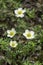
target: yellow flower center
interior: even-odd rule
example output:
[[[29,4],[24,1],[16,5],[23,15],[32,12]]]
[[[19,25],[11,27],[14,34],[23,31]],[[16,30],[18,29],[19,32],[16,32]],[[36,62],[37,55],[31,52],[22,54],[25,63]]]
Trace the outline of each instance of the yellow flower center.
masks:
[[[18,14],[22,14],[22,11],[18,11]]]
[[[28,32],[27,37],[31,37],[31,33],[29,33]]]
[[[12,47],[15,46],[15,43],[12,43]]]
[[[14,32],[11,31],[10,34],[11,36],[14,35]]]

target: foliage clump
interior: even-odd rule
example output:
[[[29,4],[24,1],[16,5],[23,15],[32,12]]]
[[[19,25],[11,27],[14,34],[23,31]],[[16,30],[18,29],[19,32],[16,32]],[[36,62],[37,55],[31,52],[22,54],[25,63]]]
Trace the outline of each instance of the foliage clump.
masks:
[[[36,1],[29,0],[31,1],[26,0],[22,1],[24,0],[0,0],[0,65],[43,65],[43,12],[42,7],[43,7],[42,4],[35,0]],[[24,17],[22,18],[23,17],[19,18],[21,17],[16,17],[15,14],[14,10],[15,11],[17,9],[20,8],[22,8],[24,10],[25,8],[26,12],[22,14],[24,14]],[[34,31],[34,38],[30,39],[31,38],[27,39],[24,35],[23,37],[23,33],[26,31],[24,30],[28,30],[31,31],[29,32]],[[10,34],[12,28],[14,28],[16,31],[16,33],[12,38],[7,36],[8,35],[7,32],[8,30]],[[10,41],[15,41],[16,39],[17,43],[17,47],[13,48],[14,47],[10,46]],[[41,6],[37,6],[37,4],[38,2]]]

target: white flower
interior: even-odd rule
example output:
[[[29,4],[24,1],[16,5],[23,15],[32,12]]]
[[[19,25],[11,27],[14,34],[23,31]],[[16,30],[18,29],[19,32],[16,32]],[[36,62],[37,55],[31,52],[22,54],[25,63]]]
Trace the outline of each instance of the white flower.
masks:
[[[34,37],[34,31],[25,30],[25,33],[22,34],[27,38],[25,39],[33,39]]]
[[[16,33],[15,29],[13,27],[11,30],[7,30],[7,37],[11,37],[10,38],[14,37],[14,36]]]
[[[16,41],[10,41],[10,46],[14,48],[18,45]]]
[[[14,11],[17,18],[18,17],[22,17],[20,18],[24,17],[24,12],[25,14],[26,10],[21,8],[18,8],[18,9]]]

